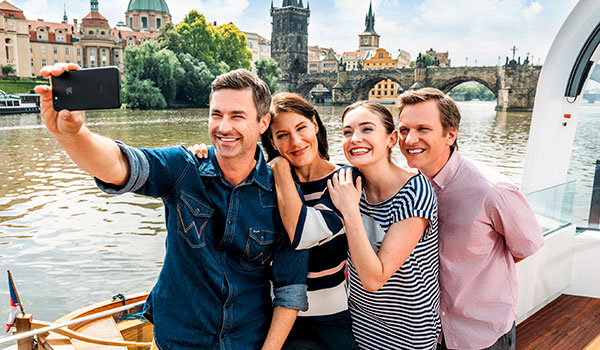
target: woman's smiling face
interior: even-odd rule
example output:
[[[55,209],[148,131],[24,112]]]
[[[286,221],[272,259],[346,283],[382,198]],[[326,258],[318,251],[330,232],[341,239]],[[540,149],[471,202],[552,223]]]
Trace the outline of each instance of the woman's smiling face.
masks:
[[[388,160],[389,150],[394,147],[397,141],[396,131],[388,134],[380,116],[365,107],[359,107],[349,111],[345,115],[342,128],[343,140],[343,148],[345,156],[352,165],[359,168],[379,162],[383,159]]]
[[[303,115],[292,112],[283,112],[276,115],[271,122],[272,144],[283,157],[286,158],[293,167],[302,167],[310,164],[319,157],[318,143],[317,138],[318,127],[316,122]]]

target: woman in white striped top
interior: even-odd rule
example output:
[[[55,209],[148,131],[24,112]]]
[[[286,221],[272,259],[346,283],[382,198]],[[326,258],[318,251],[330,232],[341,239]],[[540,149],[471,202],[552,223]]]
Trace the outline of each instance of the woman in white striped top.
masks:
[[[423,175],[411,173],[392,163],[390,153],[398,139],[392,116],[386,108],[376,103],[362,101],[347,107],[342,116],[343,147],[345,155],[351,164],[360,170],[362,176],[354,182],[351,169],[344,169],[334,175],[328,185],[332,200],[343,216],[350,253],[349,270],[349,305],[353,322],[353,333],[361,349],[435,349],[441,328],[439,316],[437,201],[432,187]]]

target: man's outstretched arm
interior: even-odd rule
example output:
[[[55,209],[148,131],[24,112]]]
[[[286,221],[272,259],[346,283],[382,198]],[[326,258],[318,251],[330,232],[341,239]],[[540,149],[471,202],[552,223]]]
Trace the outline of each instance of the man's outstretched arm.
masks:
[[[38,86],[34,89],[41,96],[41,114],[47,128],[75,163],[81,168],[92,175],[107,183],[121,186],[125,184],[129,176],[129,165],[127,160],[113,140],[91,132],[84,124],[84,112],[63,110],[57,113],[53,108],[52,93],[50,86]],[[45,77],[58,76],[67,70],[73,70],[80,69],[76,64],[61,64],[44,67],[40,73]]]

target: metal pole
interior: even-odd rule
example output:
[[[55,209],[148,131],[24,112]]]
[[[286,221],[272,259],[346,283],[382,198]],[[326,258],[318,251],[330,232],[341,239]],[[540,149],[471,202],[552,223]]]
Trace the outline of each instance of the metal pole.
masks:
[[[121,307],[109,310],[95,314],[75,319],[58,324],[22,333],[9,337],[0,339],[0,345],[6,343],[29,337],[72,325],[100,318],[131,309],[132,308],[143,305],[146,301],[141,301],[135,303],[126,305]]]

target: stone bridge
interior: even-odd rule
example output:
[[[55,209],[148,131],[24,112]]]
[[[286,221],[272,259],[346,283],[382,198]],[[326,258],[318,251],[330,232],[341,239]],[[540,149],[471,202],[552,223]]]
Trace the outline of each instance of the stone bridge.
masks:
[[[321,84],[332,92],[332,99],[334,104],[348,104],[358,100],[368,100],[368,93],[378,82],[387,79],[398,83],[400,91],[425,87],[435,87],[447,93],[456,86],[464,82],[475,81],[484,85],[492,91],[497,98],[496,110],[513,111],[532,111],[537,83],[541,66],[509,64],[504,66],[488,67],[443,67],[409,68],[382,70],[341,71],[336,73],[307,74],[299,76],[290,86],[281,86],[288,91],[296,92],[309,99],[310,92],[316,85]]]

